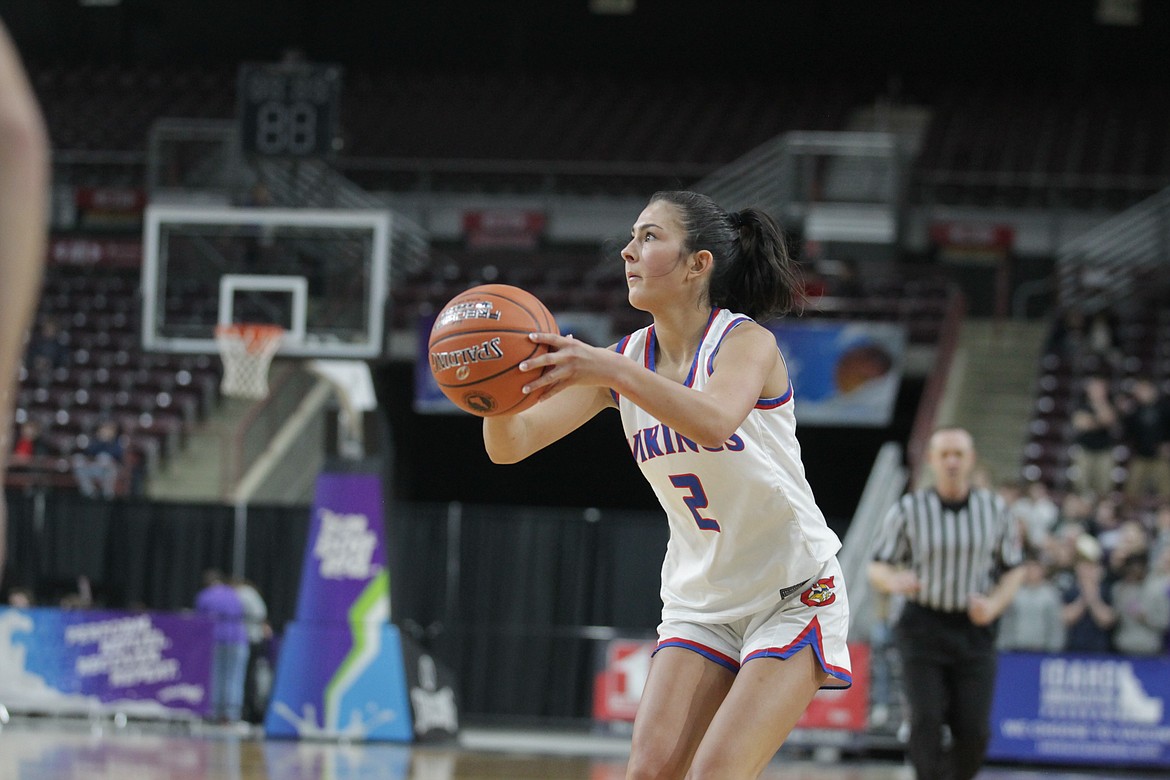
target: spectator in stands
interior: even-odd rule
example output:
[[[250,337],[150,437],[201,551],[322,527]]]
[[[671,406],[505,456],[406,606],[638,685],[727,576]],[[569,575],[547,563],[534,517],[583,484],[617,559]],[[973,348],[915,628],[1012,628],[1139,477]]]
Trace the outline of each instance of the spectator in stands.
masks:
[[[1085,346],[1090,368],[1102,365],[1115,366],[1120,362],[1122,355],[1118,334],[1118,324],[1116,315],[1109,307],[1103,307],[1090,312],[1086,319],[1085,336]]]
[[[1108,568],[1110,557],[1120,538],[1123,519],[1118,502],[1110,498],[1103,498],[1095,503],[1092,516],[1087,526],[1088,531],[1094,536],[1101,547],[1103,552],[1103,561]]]
[[[1094,504],[1086,497],[1074,491],[1067,491],[1060,503],[1060,516],[1057,523],[1058,530],[1068,526],[1077,526],[1086,530],[1091,523],[1094,509]]]
[[[195,610],[213,620],[214,645],[212,671],[211,720],[221,723],[236,722],[241,720],[248,645],[248,637],[245,625],[245,610],[237,591],[226,582],[223,574],[216,570],[207,570],[203,576],[203,589],[196,595]]]
[[[5,25],[0,21],[0,238],[0,293],[3,297],[0,307],[0,478],[6,473],[10,454],[15,386],[26,347],[27,331],[38,303],[47,241],[50,146],[42,114],[22,63]],[[6,501],[0,501],[0,582],[6,561]]]
[[[1163,552],[1170,550],[1170,501],[1159,506],[1154,513],[1151,532],[1151,559],[1156,561],[1162,556]]]
[[[1094,653],[1108,653],[1112,651],[1111,633],[1117,618],[1110,603],[1111,596],[1104,584],[1105,568],[1101,558],[1100,546],[1090,534],[1083,534],[1075,540],[1077,556],[1074,566],[1075,579],[1072,584],[1062,591],[1063,611],[1062,616],[1066,631],[1065,652]]]
[[[16,587],[9,590],[7,598],[7,606],[18,609],[28,609],[35,605],[35,601],[32,593],[28,588]]]
[[[1111,397],[1108,378],[1101,375],[1091,375],[1084,381],[1082,396],[1072,416],[1072,424],[1075,434],[1072,452],[1074,489],[1088,497],[1097,498],[1112,492],[1115,483],[1113,473],[1115,462],[1113,450],[1116,443],[1119,418]]]
[[[1124,654],[1147,656],[1159,655],[1164,651],[1166,631],[1170,626],[1170,597],[1163,576],[1151,576],[1149,556],[1144,551],[1129,555],[1122,564],[1122,577],[1112,585],[1112,601],[1117,620],[1113,635],[1113,646],[1116,651]]]
[[[1107,579],[1110,583],[1122,577],[1124,568],[1130,556],[1139,555],[1148,559],[1150,554],[1150,537],[1141,521],[1136,519],[1125,519],[1118,526],[1116,534],[1112,536],[1112,545],[1108,548]]]
[[[19,434],[13,446],[12,459],[12,465],[26,463],[37,458],[50,455],[50,449],[42,434],[40,426],[37,422],[30,420],[22,424]]]
[[[1055,321],[1044,345],[1043,353],[1058,355],[1065,358],[1073,358],[1078,356],[1083,352],[1085,321],[1083,311],[1077,307],[1061,310]]]
[[[242,713],[243,719],[250,722],[259,722],[263,720],[267,695],[257,673],[267,658],[267,644],[273,635],[268,620],[268,615],[266,603],[254,584],[242,577],[236,577],[230,582],[240,599],[243,610],[248,639],[248,656],[246,664]]]
[[[1053,583],[1062,594],[1076,585],[1075,565],[1077,560],[1077,539],[1086,533],[1083,527],[1075,524],[1060,525],[1050,536],[1041,557],[1047,564],[1047,579]]]
[[[1044,550],[1048,539],[1055,529],[1060,518],[1059,509],[1050,494],[1046,485],[1041,480],[1033,480],[1027,483],[1019,498],[1011,505],[1011,509],[1021,523],[1030,547],[1035,550]]]
[[[1024,579],[1020,590],[1001,617],[998,628],[997,647],[1002,650],[1045,652],[1059,652],[1065,645],[1065,628],[1062,615],[1063,604],[1059,590],[1048,578],[1044,562],[1035,553],[1029,553],[1024,565]]]
[[[1129,448],[1128,474],[1124,488],[1127,499],[1140,500],[1151,494],[1159,500],[1170,500],[1170,400],[1161,396],[1154,381],[1147,376],[1135,380],[1130,393],[1119,397],[1119,410],[1122,416],[1125,442]]]
[[[1074,361],[1079,367],[1098,371],[1106,365],[1116,365],[1122,357],[1117,332],[1117,317],[1107,306],[1087,314],[1077,306],[1063,311],[1056,321],[1045,345],[1045,352],[1061,355]]]
[[[55,369],[69,365],[70,353],[67,344],[63,341],[59,323],[54,317],[48,317],[42,320],[36,332],[30,339],[27,351],[27,364],[31,372],[39,374],[50,373]]]
[[[118,479],[125,454],[125,450],[121,441],[117,424],[108,420],[102,422],[84,450],[73,457],[73,472],[77,480],[79,489],[83,495],[93,498],[98,496],[99,489],[102,497],[109,499],[116,496]]]

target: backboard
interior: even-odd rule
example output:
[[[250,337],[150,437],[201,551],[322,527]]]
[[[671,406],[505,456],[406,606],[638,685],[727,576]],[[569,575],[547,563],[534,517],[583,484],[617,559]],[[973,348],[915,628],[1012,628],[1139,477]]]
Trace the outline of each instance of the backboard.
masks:
[[[216,207],[150,205],[145,212],[142,339],[147,350],[181,353],[216,353],[215,325],[246,322],[279,325],[288,331],[278,355],[289,357],[342,358],[373,358],[382,355],[394,215],[390,211]]]

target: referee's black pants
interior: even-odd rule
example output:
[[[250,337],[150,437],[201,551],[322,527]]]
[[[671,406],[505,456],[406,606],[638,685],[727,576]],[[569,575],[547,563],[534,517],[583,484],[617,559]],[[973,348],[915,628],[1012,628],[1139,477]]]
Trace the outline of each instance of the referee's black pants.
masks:
[[[910,714],[909,758],[919,780],[969,780],[975,776],[983,763],[990,737],[990,718],[997,662],[993,628],[974,625],[964,612],[941,612],[907,602],[897,625],[896,638],[903,666],[903,683]],[[949,751],[943,748],[943,724],[949,727],[952,739]]]

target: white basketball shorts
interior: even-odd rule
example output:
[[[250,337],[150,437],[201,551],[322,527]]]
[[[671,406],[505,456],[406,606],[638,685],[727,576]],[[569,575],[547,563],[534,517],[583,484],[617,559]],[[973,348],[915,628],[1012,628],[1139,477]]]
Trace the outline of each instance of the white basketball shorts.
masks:
[[[848,649],[849,605],[840,566],[835,557],[824,564],[821,570],[801,587],[768,609],[727,624],[709,624],[677,619],[664,620],[658,627],[659,640],[655,652],[665,647],[678,647],[696,652],[734,672],[749,661],[761,658],[789,658],[806,646],[811,648],[819,664],[829,676],[823,688],[847,688],[853,683]]]

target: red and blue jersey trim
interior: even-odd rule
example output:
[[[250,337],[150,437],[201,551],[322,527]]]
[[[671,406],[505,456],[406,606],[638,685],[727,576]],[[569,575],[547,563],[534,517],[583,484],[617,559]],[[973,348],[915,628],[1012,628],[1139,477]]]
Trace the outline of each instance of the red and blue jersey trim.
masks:
[[[745,322],[751,322],[750,318],[743,316],[734,319],[727,323],[719,337],[717,342],[708,359],[706,365],[706,373],[708,377],[712,375],[714,370],[714,362],[725,337],[736,327]],[[713,310],[712,319],[715,313]],[[711,326],[709,322],[708,328]]]
[[[737,660],[706,646],[694,641],[680,638],[668,638],[660,641],[655,648],[654,653],[666,647],[677,647],[695,652],[736,674],[741,665]]]
[[[621,338],[614,348],[617,353],[624,355],[626,347],[632,335],[633,334],[628,334]],[[620,403],[620,396],[616,391],[610,388],[611,395],[615,403]]]
[[[781,647],[764,648],[753,652],[744,659],[744,663],[757,658],[775,658],[786,659],[791,657],[806,645],[811,648],[821,668],[840,684],[826,684],[821,687],[838,689],[852,687],[852,675],[849,669],[833,666],[827,662],[824,651],[819,620],[815,617],[791,643]]]
[[[764,410],[774,409],[784,405],[793,398],[793,388],[790,381],[786,392],[780,396],[769,398],[762,398],[757,401],[754,408]]]

